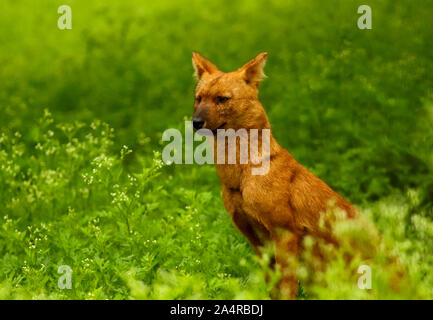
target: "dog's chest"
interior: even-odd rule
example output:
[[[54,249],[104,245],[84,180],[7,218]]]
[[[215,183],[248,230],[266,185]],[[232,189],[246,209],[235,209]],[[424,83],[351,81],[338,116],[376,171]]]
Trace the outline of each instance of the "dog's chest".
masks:
[[[276,195],[270,191],[258,181],[242,174],[242,170],[240,170],[234,166],[225,166],[217,170],[222,183],[225,188],[227,196],[223,198],[226,208],[235,208],[236,211],[241,211],[254,220],[262,224],[267,224],[266,220],[268,216],[267,212],[273,208],[270,205]]]
[[[241,188],[242,178],[242,172],[246,169],[244,165],[236,165],[238,164],[230,165],[220,165],[216,165],[217,172],[220,178],[222,184],[226,186],[231,189],[235,189],[239,190]]]

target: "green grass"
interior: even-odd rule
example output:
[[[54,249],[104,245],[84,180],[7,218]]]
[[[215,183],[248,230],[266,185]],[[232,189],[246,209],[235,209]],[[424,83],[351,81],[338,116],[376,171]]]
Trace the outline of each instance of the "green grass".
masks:
[[[233,70],[260,52],[267,51],[269,56],[265,71],[269,78],[262,83],[260,98],[268,113],[275,137],[295,158],[361,209],[382,233],[387,247],[374,260],[372,290],[359,290],[351,279],[351,271],[342,262],[343,248],[326,272],[309,273],[307,264],[299,266],[302,288],[301,298],[357,298],[368,299],[433,298],[433,278],[430,267],[433,262],[433,57],[431,16],[433,1],[372,1],[373,30],[359,30],[356,26],[358,1],[167,1],[66,1],[72,8],[73,30],[57,30],[57,8],[65,2],[6,1],[0,5],[0,236],[0,299],[118,299],[245,298],[268,299],[270,286],[265,283],[261,265],[247,242],[233,226],[222,204],[219,180],[212,166],[184,165],[163,165],[160,159],[162,131],[172,127],[183,129],[184,117],[191,118],[194,86],[190,53],[197,50],[225,71]],[[384,255],[392,252],[399,257],[407,272],[408,285],[398,291],[391,290]],[[60,265],[69,265],[73,272],[71,290],[60,290],[57,285]]]

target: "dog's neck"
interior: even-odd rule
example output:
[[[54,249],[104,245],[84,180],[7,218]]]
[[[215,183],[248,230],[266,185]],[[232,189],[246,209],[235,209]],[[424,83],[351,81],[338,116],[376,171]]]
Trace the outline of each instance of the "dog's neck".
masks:
[[[254,174],[253,168],[260,168],[265,160],[269,162],[269,171],[272,166],[272,161],[278,154],[284,150],[278,143],[272,135],[269,128],[268,136],[261,130],[257,130],[257,135],[250,129],[244,129],[247,134],[239,134],[236,138],[236,144],[228,142],[230,138],[219,136],[214,136],[214,159],[217,171],[223,184],[232,189],[241,189],[242,180],[248,176]],[[236,156],[234,163],[229,163],[230,154]],[[268,144],[267,150],[263,153],[263,143]],[[256,151],[256,154],[252,154],[252,149]],[[220,153],[219,158],[217,153]],[[244,161],[241,161],[242,156]],[[221,161],[223,157],[224,161]],[[264,135],[265,139],[263,140]]]

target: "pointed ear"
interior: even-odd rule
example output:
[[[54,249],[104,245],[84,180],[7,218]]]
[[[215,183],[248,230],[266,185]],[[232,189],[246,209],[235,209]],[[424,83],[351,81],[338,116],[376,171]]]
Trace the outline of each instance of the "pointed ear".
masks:
[[[238,70],[242,75],[244,79],[247,83],[252,85],[258,87],[260,81],[266,77],[263,71],[266,62],[267,56],[267,52],[263,52],[258,55],[254,58],[248,62],[239,69]]]
[[[194,75],[199,81],[205,72],[210,74],[214,72],[218,71],[218,69],[215,65],[205,58],[196,52],[192,52],[192,61],[195,71]]]

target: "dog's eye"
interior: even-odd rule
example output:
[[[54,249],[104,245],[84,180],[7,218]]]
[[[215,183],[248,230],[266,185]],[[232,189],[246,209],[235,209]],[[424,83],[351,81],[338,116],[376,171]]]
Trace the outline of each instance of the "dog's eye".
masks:
[[[217,98],[217,103],[223,103],[229,100],[230,99],[229,97],[219,96]]]
[[[202,98],[200,97],[202,96],[197,96],[196,99],[197,103],[200,103]]]

